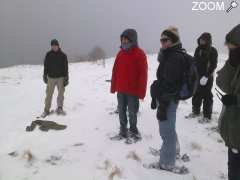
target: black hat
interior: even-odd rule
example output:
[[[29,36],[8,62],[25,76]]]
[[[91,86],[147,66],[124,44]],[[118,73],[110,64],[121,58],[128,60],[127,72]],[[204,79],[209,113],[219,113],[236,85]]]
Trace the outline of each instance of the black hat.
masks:
[[[59,43],[57,39],[53,39],[52,41],[51,39],[51,46],[55,46],[53,45],[58,46],[59,46]]]

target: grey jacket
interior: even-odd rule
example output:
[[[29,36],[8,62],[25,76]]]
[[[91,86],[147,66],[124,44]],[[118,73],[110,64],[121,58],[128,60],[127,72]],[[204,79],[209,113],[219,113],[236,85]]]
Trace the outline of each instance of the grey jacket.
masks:
[[[218,72],[216,73],[218,74],[216,82],[219,87],[224,93],[236,95],[238,99],[238,105],[234,106],[229,106],[227,107],[223,105],[221,114],[219,120],[219,127],[220,133],[225,142],[227,147],[233,148],[240,149],[240,66],[238,67],[234,67],[230,65],[228,61],[227,61],[223,68]]]

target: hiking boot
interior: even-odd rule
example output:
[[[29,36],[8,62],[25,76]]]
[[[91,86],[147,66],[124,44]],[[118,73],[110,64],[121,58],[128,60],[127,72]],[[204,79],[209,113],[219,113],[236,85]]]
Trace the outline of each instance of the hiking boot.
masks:
[[[130,130],[129,133],[129,138],[131,138],[135,140],[133,141],[138,141],[142,139],[141,135],[138,131],[134,131],[134,132]]]
[[[56,110],[57,115],[66,115],[65,110],[64,112],[62,107],[58,107]]]
[[[205,117],[201,119],[200,118],[198,122],[201,124],[210,123],[211,121],[211,119]]]
[[[50,114],[50,111],[45,110],[41,115],[41,118],[44,118]]]

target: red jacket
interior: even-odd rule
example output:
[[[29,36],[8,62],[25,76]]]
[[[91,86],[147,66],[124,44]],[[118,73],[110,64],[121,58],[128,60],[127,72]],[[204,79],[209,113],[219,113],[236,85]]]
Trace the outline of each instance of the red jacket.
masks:
[[[134,47],[128,51],[120,50],[116,58],[112,73],[111,89],[111,93],[113,93],[118,92],[136,96],[140,98],[140,99],[144,99],[145,95],[146,95],[147,77],[147,72],[148,68],[146,56],[145,54],[140,48]]]

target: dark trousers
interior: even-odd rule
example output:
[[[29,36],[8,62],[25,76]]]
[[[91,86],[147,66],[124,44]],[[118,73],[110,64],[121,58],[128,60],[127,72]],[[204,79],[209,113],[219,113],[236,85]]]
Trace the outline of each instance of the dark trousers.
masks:
[[[196,93],[193,97],[192,99],[193,113],[196,114],[200,114],[201,108],[203,104],[203,113],[205,118],[207,118],[211,119],[212,115],[213,103],[213,96],[212,92],[213,82],[213,77],[211,78],[209,78],[209,80],[206,86],[199,86]]]
[[[228,154],[228,176],[229,180],[240,180],[240,153],[235,154],[235,152],[234,154],[230,148],[229,147]]]
[[[117,95],[118,103],[118,107],[120,123],[120,130],[122,133],[126,133],[127,131],[128,120],[127,117],[127,109],[128,111],[129,120],[130,126],[130,130],[131,132],[136,134],[138,133],[137,124],[137,114],[139,110],[139,98],[136,96],[134,96],[122,93],[118,93]]]

